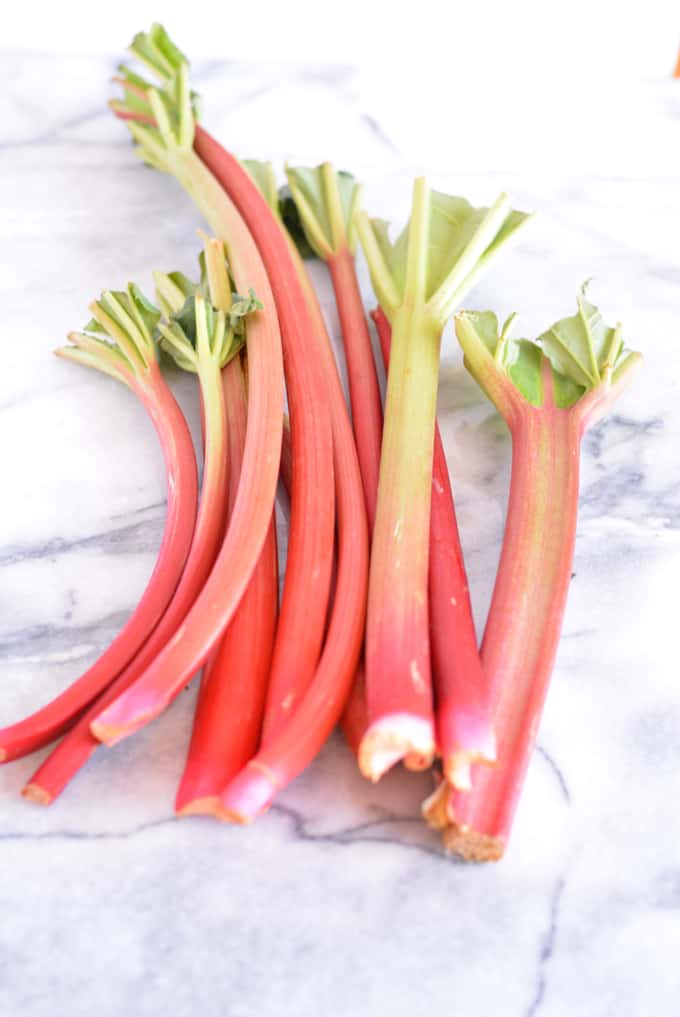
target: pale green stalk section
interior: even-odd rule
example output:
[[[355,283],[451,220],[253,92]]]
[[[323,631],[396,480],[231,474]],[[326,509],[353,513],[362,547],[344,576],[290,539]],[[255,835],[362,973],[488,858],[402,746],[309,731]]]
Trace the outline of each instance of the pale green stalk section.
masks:
[[[337,252],[347,241],[343,211],[337,181],[337,176],[332,164],[325,162],[321,168],[321,175],[323,182],[324,190],[331,228],[333,250]]]
[[[372,285],[382,308],[391,323],[394,314],[401,301],[400,295],[378,244],[368,215],[364,210],[360,210],[355,217],[354,224],[370,268]]]
[[[204,237],[204,250],[210,295],[213,306],[224,312],[228,312],[232,306],[231,288],[225,262],[225,252],[223,243],[217,239]]]

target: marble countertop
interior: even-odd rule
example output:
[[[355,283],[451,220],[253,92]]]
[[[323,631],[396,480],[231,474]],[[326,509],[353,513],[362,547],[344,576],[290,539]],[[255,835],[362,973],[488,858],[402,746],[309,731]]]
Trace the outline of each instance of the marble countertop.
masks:
[[[436,186],[484,203],[506,188],[519,206],[542,212],[523,242],[469,298],[468,305],[518,313],[528,334],[571,312],[579,283],[593,275],[593,296],[646,355],[646,367],[635,387],[585,441],[580,522],[570,597],[556,670],[511,847],[501,865],[475,867],[447,858],[418,816],[429,778],[393,772],[377,788],[364,783],[339,736],[254,828],[237,829],[202,820],[174,820],[171,806],[188,736],[193,691],[144,733],[98,756],[52,809],[37,809],[17,795],[37,758],[0,768],[0,977],[3,1014],[206,1017],[408,1017],[425,1012],[512,1017],[672,1017],[680,999],[680,684],[675,645],[680,564],[680,184],[680,84],[649,84],[628,96],[603,96],[585,111],[563,95],[553,121],[537,129],[525,104],[489,108],[478,140],[466,109],[448,145],[435,106],[429,124],[399,115],[388,89],[345,68],[201,64],[196,74],[210,128],[240,154],[311,163],[330,158],[365,179],[368,209],[384,217],[405,218],[413,171],[426,171]],[[101,289],[134,279],[148,286],[152,268],[192,267],[199,219],[174,182],[145,170],[132,156],[125,134],[104,108],[114,60],[5,54],[0,62],[0,255],[4,342],[0,397],[4,481],[0,546],[0,642],[3,664],[0,723],[10,722],[75,678],[122,624],[149,576],[162,528],[164,491],[161,458],[142,410],[116,384],[56,360],[49,352],[86,319],[86,305]],[[484,621],[499,550],[509,467],[508,437],[463,371],[451,339],[446,343],[439,406],[479,625]],[[198,412],[188,378],[175,386],[195,430]],[[337,335],[330,293],[319,269],[324,306]]]

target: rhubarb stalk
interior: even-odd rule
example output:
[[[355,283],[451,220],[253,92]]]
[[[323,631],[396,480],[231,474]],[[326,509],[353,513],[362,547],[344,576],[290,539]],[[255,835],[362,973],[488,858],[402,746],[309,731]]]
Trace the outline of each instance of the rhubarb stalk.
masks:
[[[331,276],[340,322],[347,365],[352,420],[364,489],[370,533],[375,519],[382,430],[382,410],[378,377],[354,262],[355,244],[353,220],[360,203],[361,188],[350,174],[336,171],[329,162],[315,168],[287,168],[287,176],[290,190],[308,241],[313,251],[326,262]]]
[[[429,598],[429,624],[435,706],[437,744],[445,776],[457,789],[466,790],[471,786],[470,770],[472,762],[493,763],[496,757],[488,690],[483,678],[465,569],[447,463],[439,429],[436,425],[434,438],[430,527],[428,594]],[[356,745],[359,725],[367,722],[365,707],[362,716],[360,702],[362,682],[358,682],[348,705],[347,719],[342,723],[352,745]],[[385,365],[389,363],[391,340],[390,324],[379,307],[372,315],[377,331]]]
[[[278,200],[271,167],[249,164],[249,170],[258,181],[277,219],[305,295],[327,381],[334,440],[334,469],[337,511],[337,575],[328,631],[321,658],[312,682],[288,722],[274,734],[265,731],[262,746],[252,761],[229,783],[222,796],[220,814],[228,820],[249,823],[270,806],[277,792],[289,784],[317,755],[342,713],[359,660],[364,630],[368,565],[368,531],[359,462],[337,367],[321,310],[310,280],[292,241],[278,221]]]
[[[116,113],[127,120],[146,162],[174,175],[187,189],[217,234],[221,233],[215,217],[216,196],[212,192],[215,185],[221,187],[242,216],[262,256],[274,294],[283,343],[293,453],[295,458],[286,572],[272,667],[265,730],[273,731],[286,722],[314,674],[323,641],[330,590],[334,519],[333,455],[331,427],[324,376],[304,295],[290,259],[286,241],[260,192],[239,162],[195,122],[186,60],[159,25],[154,25],[149,33],[137,35],[130,50],[161,80],[157,89],[124,68],[119,80],[125,91],[124,101],[111,104]],[[180,144],[169,144],[176,130]]]
[[[498,859],[504,852],[537,731],[557,648],[571,572],[578,501],[580,442],[585,431],[604,415],[631,380],[641,361],[640,354],[624,351],[620,326],[610,329],[582,291],[576,315],[556,323],[535,342],[509,339],[510,320],[500,331],[494,314],[462,312],[456,316],[456,330],[467,366],[506,421],[512,437],[512,474],[503,546],[481,650],[485,678],[489,688],[498,743],[498,763],[494,769],[473,767],[473,790],[462,795],[443,783],[424,808],[432,824],[443,828],[447,849],[476,860]]]
[[[249,320],[249,390],[247,431],[240,482],[231,520],[213,570],[181,626],[146,671],[93,721],[91,728],[96,738],[111,745],[144,725],[165,709],[205,661],[235,613],[256,566],[269,531],[278,478],[283,416],[283,373],[281,338],[269,279],[252,236],[227,194],[193,150],[194,122],[185,64],[183,62],[168,91],[147,90],[144,100],[153,113],[154,126],[128,121],[144,161],[175,176],[185,187],[229,252],[235,284],[242,294],[253,288],[262,302],[264,310],[255,312]]]
[[[165,459],[168,483],[168,509],[161,548],[152,576],[134,613],[106,651],[80,678],[48,704],[25,719],[0,731],[0,761],[5,762],[30,753],[48,744],[69,728],[97,696],[102,693],[135,655],[157,624],[174,593],[186,561],[193,534],[197,502],[197,470],[191,435],[181,411],[159,370],[152,336],[159,314],[132,284],[125,293],[106,292],[90,308],[93,318],[84,333],[73,332],[68,337],[73,345],[57,349],[56,355],[98,370],[127,385],[143,403],[157,431]]]
[[[197,375],[200,389],[205,447],[200,503],[191,549],[179,584],[165,613],[149,639],[133,660],[66,735],[25,786],[23,795],[41,804],[51,804],[101,744],[90,732],[90,724],[106,705],[112,702],[140,676],[174,635],[186,616],[207,578],[216,558],[224,528],[227,502],[227,458],[225,405],[222,384],[222,370],[238,353],[244,341],[244,318],[261,306],[253,297],[230,302],[228,313],[215,309],[212,299],[206,301],[193,284],[179,273],[155,273],[158,302],[170,320],[157,323],[161,345],[180,367]],[[224,261],[222,244],[206,240],[206,253],[213,252],[217,243],[217,257]]]
[[[176,812],[183,815],[216,812],[222,790],[256,752],[261,729],[278,608],[278,585],[276,531],[273,516],[259,561],[236,613],[204,670],[198,697],[190,745],[175,804]],[[244,371],[240,360],[236,357],[224,368],[222,378],[227,412],[229,475],[228,512],[232,512],[237,494],[246,432],[247,402]],[[221,246],[214,240],[206,249],[206,263],[211,299],[214,306],[227,313],[234,308]]]
[[[369,726],[360,746],[359,764],[364,775],[375,781],[400,759],[415,769],[429,766],[435,751],[427,598],[432,472],[440,341],[444,323],[469,287],[516,234],[528,217],[512,210],[505,194],[489,209],[473,209],[466,200],[431,192],[424,178],[415,181],[411,221],[392,246],[384,225],[359,212],[356,225],[368,262],[374,289],[392,327],[392,344],[388,376],[377,510],[371,554],[366,644],[366,683]]]

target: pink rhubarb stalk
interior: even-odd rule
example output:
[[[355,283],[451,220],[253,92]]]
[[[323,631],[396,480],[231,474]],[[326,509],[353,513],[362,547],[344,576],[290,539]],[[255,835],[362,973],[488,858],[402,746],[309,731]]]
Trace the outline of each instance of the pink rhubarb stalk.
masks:
[[[502,195],[490,209],[474,209],[463,199],[431,192],[424,178],[415,182],[410,223],[393,245],[387,237],[384,222],[371,222],[363,211],[355,219],[375,290],[392,328],[392,344],[388,374],[377,508],[371,552],[366,642],[366,691],[369,726],[360,746],[359,765],[365,776],[377,781],[391,766],[403,759],[412,768],[428,767],[436,751],[429,639],[428,590],[431,491],[440,341],[446,320],[469,287],[527,218],[511,210],[507,196]]]
[[[326,262],[331,276],[342,333],[348,376],[352,421],[362,478],[370,533],[375,519],[382,433],[382,407],[377,373],[369,331],[357,278],[354,257],[355,250],[353,220],[360,203],[361,188],[349,173],[337,173],[329,162],[315,168],[287,168],[288,183],[308,241],[315,253]]]
[[[237,611],[205,668],[198,697],[191,741],[175,804],[177,813],[184,815],[216,812],[221,791],[257,751],[266,696],[278,607],[278,582],[276,532],[273,517],[260,559]],[[230,477],[229,490],[229,510],[233,508],[238,486],[247,415],[247,403],[244,374],[239,360],[234,360],[225,368],[223,377],[228,420]]]
[[[303,264],[292,243],[280,227],[290,250],[307,302],[326,376],[333,429],[337,517],[337,575],[328,631],[321,659],[312,682],[285,726],[274,734],[265,732],[262,745],[254,758],[226,788],[221,798],[221,814],[223,818],[242,823],[250,822],[270,806],[277,792],[287,786],[317,755],[342,713],[359,660],[364,631],[368,565],[368,531],[359,462],[336,363],[319,304]]]
[[[157,90],[138,76],[124,70],[125,101],[111,104],[118,115],[126,119],[147,163],[175,176],[190,194],[216,233],[228,240],[220,226],[220,199],[233,202],[262,256],[274,295],[283,344],[292,441],[295,460],[286,574],[270,682],[275,710],[267,710],[265,724],[268,729],[285,722],[314,673],[323,640],[330,589],[334,520],[333,456],[331,427],[322,368],[314,349],[313,334],[297,278],[292,270],[287,249],[261,195],[239,162],[195,123],[188,77],[188,64],[160,26],[154,26],[149,34],[137,36],[131,48],[158,76],[162,83]]]
[[[256,308],[255,301],[243,301],[227,315],[218,311],[191,287],[194,341],[177,322],[159,323],[162,345],[179,366],[196,373],[200,386],[204,439],[204,463],[199,510],[192,544],[180,582],[166,611],[151,636],[134,659],[65,736],[26,785],[23,792],[26,797],[40,804],[51,804],[101,744],[90,732],[90,724],[107,705],[113,702],[142,675],[179,628],[202,588],[215,561],[224,529],[227,504],[227,464],[226,419],[222,377],[223,366],[237,354],[242,342],[243,316]],[[155,273],[158,301],[168,317],[181,310],[189,293],[186,287],[180,289],[176,277]],[[206,258],[217,254],[227,276],[222,244],[206,239]]]
[[[504,852],[536,735],[556,653],[571,574],[578,501],[580,444],[584,432],[606,412],[630,381],[641,360],[639,354],[624,352],[619,330],[606,327],[597,309],[580,296],[578,315],[555,324],[537,343],[508,340],[509,321],[499,334],[495,315],[460,312],[455,325],[468,367],[507,422],[512,438],[512,475],[503,547],[482,646],[482,664],[492,703],[494,724],[498,741],[498,763],[494,769],[473,767],[473,790],[462,794],[443,782],[424,808],[432,824],[443,829],[446,848],[474,860],[497,860]]]
[[[436,717],[437,744],[445,776],[458,790],[470,789],[470,767],[472,762],[494,763],[496,755],[488,688],[483,678],[465,569],[447,463],[439,429],[436,425],[434,438],[429,556],[429,624]],[[377,330],[385,365],[389,363],[391,329],[385,314],[378,308],[372,315]],[[352,727],[356,727],[360,707],[350,699]]]
[[[270,278],[282,331],[293,459],[294,465],[286,569],[262,737],[273,737],[287,723],[313,677],[318,662],[325,629],[330,590],[334,524],[333,441],[328,389],[313,322],[284,236],[272,211],[244,167],[199,126],[196,132],[196,150],[238,207],[258,246]]]
[[[219,803],[219,795],[226,783],[240,771],[257,750],[266,696],[278,608],[278,575],[275,521],[273,516],[258,564],[236,613],[207,664],[201,682],[190,745],[175,804],[176,812],[183,815],[214,812]],[[237,495],[246,433],[247,415],[246,381],[241,361],[236,357],[224,368],[222,378],[227,416],[229,479],[227,513],[232,513]],[[214,241],[206,247],[206,263],[211,299],[214,306],[225,312],[233,311],[231,292],[221,245]]]
[[[177,632],[142,675],[94,719],[91,729],[96,738],[110,745],[138,730],[165,709],[202,665],[232,619],[259,560],[270,527],[279,470],[283,414],[283,370],[280,332],[269,279],[251,233],[223,188],[193,150],[194,124],[185,63],[174,83],[172,117],[165,100],[152,88],[146,95],[156,126],[150,127],[127,121],[145,160],[154,167],[174,175],[188,191],[219,238],[225,242],[233,265],[233,275],[238,291],[245,294],[253,287],[264,307],[249,319],[249,386],[248,419],[242,469],[235,506],[223,544],[208,579]]]
[[[175,591],[187,558],[193,534],[197,502],[197,469],[191,436],[182,412],[160,373],[151,334],[154,323],[153,311],[135,287],[131,286],[126,294],[106,293],[90,308],[94,316],[89,335],[73,332],[69,337],[73,345],[57,350],[57,355],[97,369],[126,384],[143,403],[156,429],[165,458],[168,486],[168,508],[162,543],[152,576],[134,613],[106,651],[80,678],[48,704],[23,720],[0,730],[0,761],[8,761],[30,753],[48,744],[66,731],[137,653],[160,619]]]

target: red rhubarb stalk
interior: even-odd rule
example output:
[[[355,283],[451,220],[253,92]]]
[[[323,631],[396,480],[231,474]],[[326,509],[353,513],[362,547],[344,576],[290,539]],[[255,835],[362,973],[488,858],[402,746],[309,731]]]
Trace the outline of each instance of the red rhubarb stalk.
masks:
[[[105,653],[75,682],[47,705],[23,720],[0,731],[0,762],[15,759],[47,745],[69,728],[95,698],[107,687],[134,656],[157,624],[173,595],[182,573],[192,540],[197,504],[197,469],[191,436],[182,412],[162,377],[156,360],[152,334],[157,316],[135,287],[131,285],[126,294],[106,292],[91,308],[94,318],[87,330],[93,334],[73,333],[68,337],[73,345],[56,350],[57,355],[97,369],[126,384],[143,403],[157,431],[165,459],[168,484],[168,508],[161,548],[152,576],[135,611]]]
[[[133,121],[127,121],[146,162],[177,177],[190,194],[218,236],[226,244],[233,262],[233,275],[238,291],[246,294],[251,286],[262,300],[264,310],[254,313],[249,320],[249,392],[246,440],[237,498],[227,532],[210,576],[181,626],[145,672],[92,722],[91,729],[99,740],[112,744],[143,726],[165,709],[206,660],[235,613],[259,559],[270,527],[279,470],[283,412],[283,372],[280,333],[268,276],[248,228],[222,187],[193,151],[194,123],[185,64],[174,82],[172,118],[168,112],[167,99],[151,88],[147,96],[157,127],[141,126]]]
[[[327,380],[333,429],[337,517],[337,575],[328,631],[322,655],[313,680],[288,722],[275,734],[265,734],[262,746],[255,757],[227,787],[222,797],[222,817],[238,822],[250,822],[270,806],[277,792],[288,785],[316,756],[338,721],[347,699],[360,655],[364,629],[368,570],[368,531],[359,462],[336,363],[319,304],[303,264],[289,237],[279,227],[291,253],[307,302]],[[275,215],[277,207],[275,196],[272,201]]]
[[[470,788],[470,766],[472,762],[494,762],[496,757],[488,689],[483,679],[465,568],[448,468],[440,431],[436,425],[434,438],[429,558],[429,620],[436,719],[437,744],[445,776],[459,790]],[[379,307],[372,314],[377,331],[385,365],[389,363],[391,332],[389,322]],[[353,702],[354,695],[350,700],[352,729],[357,729],[360,705]]]
[[[430,526],[430,509],[440,341],[444,324],[465,291],[516,232],[527,216],[512,211],[504,194],[491,209],[474,209],[463,199],[431,192],[424,178],[415,181],[411,222],[392,246],[381,222],[371,222],[363,211],[357,215],[357,226],[377,296],[392,326],[392,345],[388,375],[377,509],[371,553],[366,643],[366,687],[369,727],[360,746],[359,765],[365,776],[375,780],[402,758],[413,768],[428,766],[434,756],[435,744],[427,597]]]
[[[181,625],[205,582],[217,555],[226,517],[227,495],[227,457],[225,408],[221,373],[225,364],[237,354],[243,341],[243,317],[258,307],[254,300],[242,300],[230,308],[229,315],[213,309],[188,281],[175,272],[172,276],[155,273],[159,304],[169,316],[180,311],[189,296],[184,323],[189,335],[177,320],[159,324],[162,346],[179,366],[197,374],[199,382],[204,425],[204,465],[199,509],[193,541],[180,582],[163,617],[146,643],[134,659],[65,736],[24,788],[23,795],[40,804],[51,804],[101,744],[90,732],[90,723],[146,670]],[[219,255],[224,260],[223,246],[218,243]],[[206,239],[206,251],[211,250],[211,243]]]
[[[207,664],[201,682],[190,745],[175,804],[177,813],[184,815],[216,812],[221,790],[240,770],[256,752],[262,723],[278,608],[278,572],[275,522],[273,516],[263,550],[250,582],[236,613]],[[224,368],[222,380],[227,411],[229,475],[228,513],[233,510],[237,494],[246,432],[247,402],[244,371],[237,357]],[[214,244],[205,251],[212,303],[227,312],[232,305],[223,256],[214,257]]]
[[[271,673],[265,731],[274,732],[285,723],[314,674],[323,642],[330,591],[334,520],[333,455],[331,425],[323,370],[303,292],[291,262],[286,242],[265,200],[241,164],[202,128],[195,124],[189,89],[187,61],[158,24],[148,34],[137,35],[130,49],[162,80],[160,91],[152,88],[141,78],[124,69],[125,102],[112,104],[115,111],[125,116],[149,163],[174,174],[190,193],[217,233],[209,195],[200,187],[187,177],[187,168],[193,165],[192,158],[219,183],[241,214],[262,256],[274,294],[283,343],[292,444],[295,463],[286,572]],[[183,148],[181,161],[154,152],[155,136],[171,131],[172,120],[179,123],[185,139],[196,148],[194,154]],[[156,127],[145,126],[151,117]]]
[[[278,607],[278,585],[276,533],[273,519],[259,561],[236,614],[206,667],[201,683],[189,752],[175,803],[176,812],[184,815],[216,812],[221,791],[257,751],[262,722]],[[238,476],[247,409],[243,373],[239,362],[235,361],[225,370],[224,381],[228,410],[230,479],[230,501],[234,498]]]
[[[580,445],[583,434],[595,420],[600,419],[631,380],[641,361],[640,354],[624,352],[619,326],[610,329],[582,293],[578,301],[578,314],[553,325],[536,343],[508,340],[509,321],[499,333],[495,314],[462,312],[456,317],[456,328],[467,366],[507,422],[512,437],[512,469],[507,518],[501,557],[481,650],[485,679],[489,686],[498,745],[498,764],[494,769],[473,767],[473,790],[462,795],[443,783],[424,809],[432,824],[443,828],[447,848],[475,861],[497,859],[503,855],[536,735],[557,648],[571,573],[578,499]]]
[[[326,262],[331,276],[340,322],[347,365],[352,420],[362,478],[370,533],[375,519],[382,433],[382,407],[377,373],[371,342],[355,268],[353,219],[360,202],[361,189],[350,174],[336,171],[329,162],[315,168],[288,168],[287,173],[289,187],[308,241],[313,251]]]
[[[262,737],[272,737],[285,725],[313,677],[323,641],[330,590],[334,523],[333,443],[327,386],[313,323],[285,239],[271,210],[244,168],[199,126],[196,133],[196,150],[239,208],[260,250],[269,275],[281,325],[286,371],[286,383],[294,467],[285,579],[271,671]]]

